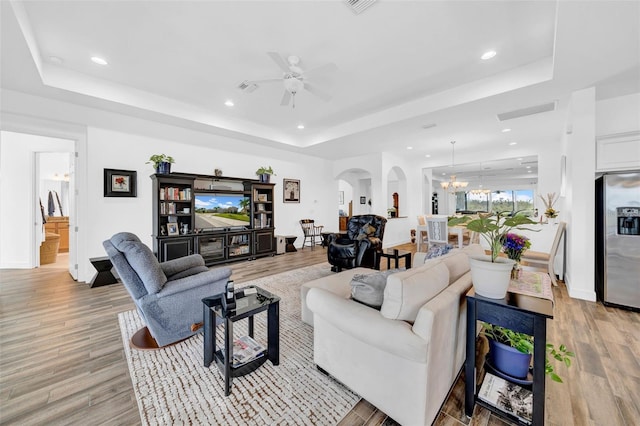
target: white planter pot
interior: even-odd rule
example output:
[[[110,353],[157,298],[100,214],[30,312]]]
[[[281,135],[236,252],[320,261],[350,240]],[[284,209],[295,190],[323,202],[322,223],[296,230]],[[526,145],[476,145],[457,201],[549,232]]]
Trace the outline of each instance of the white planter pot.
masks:
[[[469,257],[472,280],[476,294],[489,298],[496,299],[501,299],[505,297],[509,284],[511,275],[511,271],[516,261],[506,258],[498,257],[495,262],[491,262],[491,256],[473,256]]]

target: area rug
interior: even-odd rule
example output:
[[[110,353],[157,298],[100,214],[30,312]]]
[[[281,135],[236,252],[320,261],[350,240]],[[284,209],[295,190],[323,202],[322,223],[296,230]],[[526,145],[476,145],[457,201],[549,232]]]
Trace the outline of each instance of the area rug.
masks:
[[[335,425],[353,408],[360,398],[338,382],[318,371],[313,362],[313,329],[300,320],[300,285],[308,281],[331,274],[329,263],[323,263],[239,284],[238,289],[247,285],[256,285],[280,296],[280,366],[274,366],[268,361],[251,374],[233,379],[231,395],[224,397],[224,379],[214,363],[208,368],[203,367],[203,336],[199,334],[176,345],[157,351],[139,351],[130,349],[129,338],[144,325],[135,310],[118,314],[126,356],[142,423],[147,425],[202,424],[237,425]],[[266,313],[260,313],[255,318],[255,339],[266,344]],[[247,335],[246,319],[234,324],[234,336]],[[218,329],[218,345],[223,333]]]

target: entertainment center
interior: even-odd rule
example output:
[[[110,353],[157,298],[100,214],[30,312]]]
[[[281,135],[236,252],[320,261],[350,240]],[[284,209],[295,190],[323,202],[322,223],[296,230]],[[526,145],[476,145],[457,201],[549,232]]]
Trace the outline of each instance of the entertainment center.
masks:
[[[207,266],[243,259],[248,260],[275,254],[274,233],[274,184],[266,183],[250,179],[179,173],[151,175],[153,191],[153,229],[154,251],[161,262],[197,253],[201,254]]]

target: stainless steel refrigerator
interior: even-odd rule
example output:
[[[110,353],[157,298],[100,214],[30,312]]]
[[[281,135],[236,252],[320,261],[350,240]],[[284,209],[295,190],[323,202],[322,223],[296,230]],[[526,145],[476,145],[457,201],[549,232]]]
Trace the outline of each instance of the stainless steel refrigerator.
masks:
[[[596,246],[595,261],[596,291],[598,298],[606,305],[618,306],[640,311],[640,172],[627,172],[605,174],[596,180],[596,211],[595,238]]]

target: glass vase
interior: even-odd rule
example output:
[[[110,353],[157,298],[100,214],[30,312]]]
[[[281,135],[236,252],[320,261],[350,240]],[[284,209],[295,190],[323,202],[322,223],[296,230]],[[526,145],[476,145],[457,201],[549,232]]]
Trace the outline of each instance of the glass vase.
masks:
[[[511,279],[513,280],[517,280],[520,278],[522,271],[522,269],[519,261],[514,259],[515,261],[515,263],[511,271]]]

